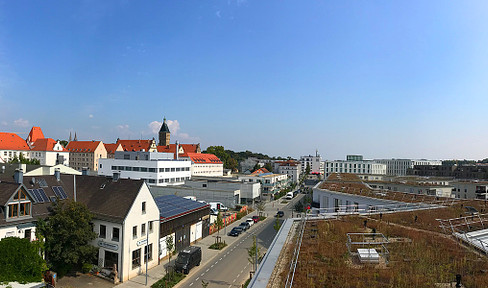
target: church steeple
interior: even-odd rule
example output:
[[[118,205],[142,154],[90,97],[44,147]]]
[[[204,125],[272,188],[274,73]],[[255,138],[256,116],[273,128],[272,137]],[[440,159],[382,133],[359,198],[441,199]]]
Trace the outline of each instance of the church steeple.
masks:
[[[166,118],[164,118],[163,121],[163,123],[160,129],[159,134],[159,146],[168,146],[170,143],[170,131],[168,126],[166,122]]]

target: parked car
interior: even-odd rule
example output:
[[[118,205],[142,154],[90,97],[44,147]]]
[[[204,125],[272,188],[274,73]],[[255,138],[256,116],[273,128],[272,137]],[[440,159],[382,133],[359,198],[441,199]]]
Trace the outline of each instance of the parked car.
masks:
[[[239,225],[238,227],[231,228],[233,229],[227,234],[230,236],[236,237],[240,234],[241,234],[243,230],[242,229]]]
[[[247,222],[243,222],[237,227],[242,227],[244,231],[250,228],[250,224]]]
[[[288,192],[286,195],[286,200],[292,200],[294,196],[293,192]]]
[[[252,218],[248,218],[247,217],[246,222],[249,223],[250,227],[254,224],[254,220]]]
[[[196,246],[191,246],[179,252],[177,259],[175,261],[175,270],[178,272],[183,272],[184,274],[188,274],[191,268],[195,266],[199,266],[201,261],[202,251],[201,253],[201,248]]]
[[[259,222],[259,216],[256,215],[252,217],[252,219],[254,222],[255,223]]]
[[[277,217],[283,217],[284,216],[284,212],[282,211],[278,211],[276,215],[274,216]]]

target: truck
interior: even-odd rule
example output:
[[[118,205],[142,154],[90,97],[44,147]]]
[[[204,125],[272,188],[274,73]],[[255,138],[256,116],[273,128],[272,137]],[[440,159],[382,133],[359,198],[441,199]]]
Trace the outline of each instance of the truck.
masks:
[[[225,205],[220,202],[210,202],[209,205],[210,203],[210,208],[213,209],[219,210],[222,211],[228,211],[228,209]]]

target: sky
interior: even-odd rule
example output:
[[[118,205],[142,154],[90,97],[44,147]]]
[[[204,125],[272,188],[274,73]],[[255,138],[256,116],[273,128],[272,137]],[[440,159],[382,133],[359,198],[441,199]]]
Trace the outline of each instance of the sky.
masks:
[[[46,137],[67,140],[70,133],[77,133],[78,140],[99,140],[112,144],[118,139],[155,139],[164,116],[172,132],[171,142],[201,143],[202,148],[218,144],[230,150],[260,152],[271,156],[298,157],[319,152],[325,160],[345,159],[347,154],[360,154],[367,158],[483,159],[488,157],[487,109],[488,105],[488,1],[301,1],[270,0],[180,1],[4,1],[0,1],[0,131],[16,133],[25,138],[32,126],[41,126]]]

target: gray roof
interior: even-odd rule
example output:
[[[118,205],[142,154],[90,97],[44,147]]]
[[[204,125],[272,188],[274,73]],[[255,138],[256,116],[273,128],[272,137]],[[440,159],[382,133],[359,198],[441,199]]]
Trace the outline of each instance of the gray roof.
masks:
[[[170,133],[169,127],[168,126],[166,122],[166,118],[165,120],[164,118],[163,123],[161,127],[159,132]]]

